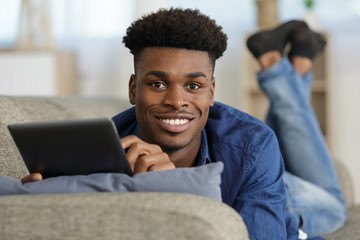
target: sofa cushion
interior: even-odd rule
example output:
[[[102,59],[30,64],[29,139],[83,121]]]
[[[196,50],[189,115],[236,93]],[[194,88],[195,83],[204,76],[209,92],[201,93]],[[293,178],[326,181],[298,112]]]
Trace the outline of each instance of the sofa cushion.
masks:
[[[65,176],[50,178],[37,182],[22,184],[20,180],[5,176],[0,176],[0,195],[29,194],[62,193],[80,193],[103,192],[127,192],[131,191],[150,192],[171,192],[195,194],[205,196],[216,200],[221,201],[221,191],[220,187],[221,179],[221,174],[223,170],[223,162],[217,162],[197,167],[187,168],[180,168],[168,170],[149,172],[137,174],[131,177],[125,174],[109,173],[105,174],[101,173],[79,176]]]

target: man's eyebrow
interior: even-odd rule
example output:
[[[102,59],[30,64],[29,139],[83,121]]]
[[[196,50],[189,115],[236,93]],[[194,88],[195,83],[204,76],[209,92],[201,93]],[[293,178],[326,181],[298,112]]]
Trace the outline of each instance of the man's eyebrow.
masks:
[[[194,73],[190,73],[186,74],[186,77],[189,78],[194,78],[203,77],[207,79],[207,76],[202,72],[192,72]]]
[[[150,71],[144,76],[149,76],[151,75],[162,78],[166,77],[169,75],[165,72],[161,71]]]
[[[150,75],[155,76],[161,78],[165,78],[169,76],[168,73],[167,73],[163,71],[150,71],[144,75],[147,76],[152,76]],[[207,79],[206,73],[205,75],[203,72],[191,72],[193,73],[189,73],[185,75],[188,78],[192,78],[205,77],[203,78]]]

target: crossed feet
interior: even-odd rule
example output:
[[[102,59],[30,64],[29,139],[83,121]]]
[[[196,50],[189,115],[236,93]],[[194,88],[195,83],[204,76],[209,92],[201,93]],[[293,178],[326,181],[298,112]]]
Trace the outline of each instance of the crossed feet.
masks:
[[[304,21],[292,20],[281,25],[273,29],[256,33],[248,38],[247,45],[250,51],[259,62],[262,69],[265,70],[277,62],[281,60],[286,44],[290,41],[291,47],[288,56],[292,64],[302,77],[311,70],[313,60],[318,53],[322,51],[326,44],[325,38],[320,34],[311,30]]]

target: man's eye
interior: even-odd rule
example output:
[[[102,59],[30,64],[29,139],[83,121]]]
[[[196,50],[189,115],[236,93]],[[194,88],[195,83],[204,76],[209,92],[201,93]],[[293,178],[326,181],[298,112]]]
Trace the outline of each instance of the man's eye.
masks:
[[[165,88],[165,85],[163,83],[159,82],[153,82],[155,83],[151,83],[151,86],[155,88],[160,88],[158,89],[162,88]]]
[[[196,90],[200,88],[200,85],[193,83],[190,84],[186,87],[192,90]]]

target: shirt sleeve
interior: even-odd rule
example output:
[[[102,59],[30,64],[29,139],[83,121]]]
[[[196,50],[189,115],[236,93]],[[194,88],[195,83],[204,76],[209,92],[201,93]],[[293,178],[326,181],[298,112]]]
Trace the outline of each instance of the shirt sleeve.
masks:
[[[238,193],[233,207],[237,210],[242,217],[248,229],[250,239],[291,239],[287,235],[285,219],[286,213],[286,197],[285,186],[283,180],[284,167],[277,140],[272,131],[265,133],[260,131],[254,134],[247,146],[247,150],[246,159],[249,163],[245,172],[246,176],[244,183]],[[296,237],[292,239],[298,239]]]

